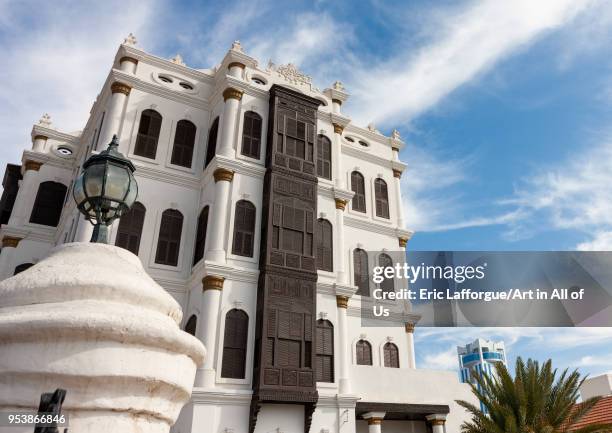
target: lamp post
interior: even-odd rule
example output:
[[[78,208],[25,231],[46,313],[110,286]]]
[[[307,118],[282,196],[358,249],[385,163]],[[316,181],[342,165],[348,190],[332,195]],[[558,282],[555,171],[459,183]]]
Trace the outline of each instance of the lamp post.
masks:
[[[73,195],[79,210],[95,228],[90,242],[107,243],[108,226],[116,219],[129,210],[135,201],[138,193],[138,186],[133,174],[135,168],[131,161],[118,151],[118,138],[114,135],[107,149],[87,159],[83,165],[83,171],[74,183]]]

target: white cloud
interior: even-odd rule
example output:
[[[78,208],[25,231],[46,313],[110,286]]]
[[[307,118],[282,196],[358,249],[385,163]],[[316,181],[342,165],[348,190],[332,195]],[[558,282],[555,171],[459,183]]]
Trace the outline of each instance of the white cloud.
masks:
[[[590,241],[582,242],[577,245],[576,249],[583,251],[612,251],[612,230],[607,232],[601,232],[595,233]]]
[[[592,367],[593,366],[603,366],[608,367],[612,366],[612,356],[595,356],[589,355],[581,358],[579,364],[582,366]]]
[[[447,350],[426,355],[424,359],[423,365],[420,365],[419,368],[431,369],[436,370],[458,370],[458,358],[455,346]]]

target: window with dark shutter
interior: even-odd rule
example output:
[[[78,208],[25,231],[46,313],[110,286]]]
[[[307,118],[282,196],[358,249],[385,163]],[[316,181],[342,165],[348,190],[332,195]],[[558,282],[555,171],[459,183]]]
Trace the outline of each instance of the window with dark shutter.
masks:
[[[199,216],[198,221],[196,237],[196,241],[194,254],[193,265],[197,263],[203,258],[205,247],[207,230],[207,226],[209,210],[209,206],[205,206],[202,210]]]
[[[394,282],[393,278],[384,278],[380,285],[380,289],[384,292],[394,292]],[[383,268],[389,267],[393,267],[393,263],[391,257],[383,252],[379,257],[379,266]]]
[[[369,280],[368,257],[367,253],[362,249],[357,248],[353,252],[354,283],[354,285],[358,287],[356,294],[363,296],[369,296]]]
[[[378,178],[375,181],[375,192],[376,212],[376,216],[389,219],[389,212],[388,191],[386,182],[382,179]]]
[[[248,111],[244,113],[243,124],[242,145],[241,154],[252,158],[259,159],[260,157],[262,126],[262,118],[256,113],[252,111]]]
[[[218,129],[219,117],[215,118],[211,127],[209,131],[207,149],[205,163],[204,167],[205,169],[215,156],[216,154],[216,147],[217,141]]]
[[[331,175],[332,159],[331,152],[332,148],[331,145],[331,141],[327,137],[323,135],[319,135],[317,142],[317,176],[320,177],[331,180]]]
[[[364,178],[362,174],[354,170],[351,174],[351,190],[355,193],[351,201],[352,210],[364,213],[366,212],[366,206],[365,187]]]
[[[115,243],[116,246],[123,248],[137,255],[138,255],[143,226],[146,212],[146,208],[140,202],[136,202],[129,211],[121,216],[118,227]]]
[[[156,110],[147,109],[142,112],[138,131],[134,154],[137,155],[152,159],[156,159],[156,153],[161,127],[162,117]]]
[[[399,368],[399,354],[397,346],[393,343],[389,342],[384,345],[383,349],[384,359],[384,367]]]
[[[189,168],[191,167],[196,133],[196,126],[188,120],[181,120],[177,123],[171,159],[172,164]]]
[[[197,323],[197,318],[195,315],[191,315],[188,320],[185,326],[184,331],[194,336],[196,335]]]
[[[241,379],[245,378],[246,360],[248,329],[248,316],[244,311],[237,309],[232,309],[226,314],[224,336],[221,377],[230,378]]]
[[[327,320],[319,319],[316,324],[316,380],[319,382],[334,382],[334,354],[333,331],[333,325]]]
[[[370,343],[368,341],[361,339],[356,344],[356,360],[358,365],[372,365],[372,351]]]
[[[316,245],[317,245],[316,249],[317,269],[332,272],[333,270],[333,241],[332,226],[330,222],[324,219],[318,219],[317,222]]]
[[[163,212],[161,220],[159,235],[156,254],[155,262],[160,264],[176,266],[178,262],[183,221],[183,215],[178,210],[168,209]]]
[[[61,183],[50,181],[40,183],[29,222],[32,223],[56,227],[59,222],[67,189],[67,187]]]
[[[256,216],[255,207],[252,203],[246,200],[241,200],[236,203],[234,223],[234,230],[232,254],[249,257],[253,257],[254,242],[255,220]]]
[[[13,276],[14,275],[16,275],[24,271],[33,266],[33,264],[31,263],[24,263],[15,267]]]

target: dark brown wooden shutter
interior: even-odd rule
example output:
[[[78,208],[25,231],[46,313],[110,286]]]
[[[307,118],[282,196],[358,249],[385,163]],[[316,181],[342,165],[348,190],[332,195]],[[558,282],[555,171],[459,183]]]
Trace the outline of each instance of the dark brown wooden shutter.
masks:
[[[187,120],[180,120],[177,124],[173,148],[172,152],[171,163],[177,165],[189,168],[191,167],[196,133],[196,126],[191,122]]]
[[[243,124],[242,145],[241,154],[252,158],[259,159],[260,156],[262,125],[262,118],[256,113],[252,111],[248,111],[244,113]]]
[[[236,203],[234,223],[234,231],[232,253],[233,254],[242,256],[253,257],[254,239],[255,223],[256,215],[255,206],[250,202],[245,200],[241,200]]]
[[[155,262],[164,265],[176,266],[178,262],[183,221],[183,216],[178,210],[168,209],[163,212],[161,221]]]
[[[245,375],[248,328],[248,316],[243,310],[233,309],[226,314],[223,346],[222,367],[221,376],[227,378],[243,379]]]
[[[316,367],[316,380],[320,382],[334,382],[334,354],[333,331],[333,325],[327,320],[320,319],[316,323]]]
[[[50,181],[40,183],[29,222],[32,223],[56,227],[59,222],[67,189],[67,187],[61,183]]]
[[[147,109],[142,112],[138,131],[134,154],[137,155],[152,159],[156,159],[156,153],[162,121],[162,117],[156,110]]]
[[[332,176],[331,174],[332,162],[331,156],[332,150],[331,141],[327,137],[323,135],[319,135],[317,142],[317,176],[320,177],[331,180]]]
[[[204,168],[206,168],[215,156],[216,154],[216,147],[217,141],[218,129],[219,117],[215,118],[211,127],[209,131],[208,139],[207,150]]]
[[[208,216],[209,212],[209,207],[207,206],[202,209],[198,219],[195,248],[194,252],[193,265],[199,262],[203,257],[205,248],[207,229]]]
[[[380,285],[380,289],[384,292],[394,292],[394,282],[393,278],[384,278]],[[387,267],[393,267],[393,263],[391,258],[389,255],[382,253],[379,257],[379,266],[386,268]]]
[[[382,179],[378,178],[375,181],[375,192],[376,212],[376,216],[389,219],[389,210],[388,191],[386,182]]]
[[[359,340],[356,345],[356,359],[358,365],[372,365],[372,351],[371,346],[369,342],[365,340]]]
[[[197,317],[193,314],[188,320],[185,326],[184,331],[194,336],[196,335],[197,323]]]
[[[317,219],[316,246],[317,269],[333,272],[333,235],[332,226],[330,222],[324,219]]]
[[[140,202],[136,202],[129,211],[121,216],[118,227],[115,243],[116,246],[123,248],[137,255],[138,256],[139,248],[146,211],[145,207]]]
[[[368,257],[366,252],[362,249],[354,249],[353,254],[354,283],[358,288],[357,294],[364,296],[369,296],[369,274]]]
[[[33,264],[31,263],[24,263],[15,267],[13,276],[14,275],[16,275],[24,271],[33,266]]]
[[[351,201],[352,205],[352,209],[356,211],[366,213],[366,206],[365,187],[364,178],[362,174],[354,170],[351,174],[351,190],[355,193]]]
[[[399,368],[399,354],[397,346],[393,343],[390,342],[385,344],[383,348],[384,358],[384,367]]]

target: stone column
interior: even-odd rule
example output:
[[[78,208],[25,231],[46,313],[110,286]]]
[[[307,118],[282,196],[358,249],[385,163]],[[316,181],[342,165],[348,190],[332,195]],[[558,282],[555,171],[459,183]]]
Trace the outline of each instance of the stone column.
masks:
[[[239,62],[230,62],[228,66],[229,75],[235,78],[242,79],[243,72],[245,68],[245,65]]]
[[[9,277],[13,275],[14,267],[13,259],[15,251],[18,245],[22,238],[11,236],[4,236],[2,240],[2,248],[0,252],[0,279],[4,279]]]
[[[381,425],[383,420],[386,413],[384,412],[369,412],[362,415],[362,416],[368,423],[368,433],[381,433]]]
[[[32,150],[36,152],[41,152],[43,151],[45,146],[48,139],[49,138],[43,135],[36,135],[33,140],[33,145]]]
[[[119,62],[121,71],[131,74],[135,73],[138,62],[137,60],[133,58],[128,56],[125,56],[121,58]]]
[[[36,195],[38,191],[36,184],[37,173],[42,165],[42,163],[40,162],[28,160],[24,163],[24,172],[13,208],[11,214],[8,225],[13,226],[19,226],[28,223]]]
[[[444,427],[446,419],[446,415],[444,414],[434,414],[426,416],[427,421],[429,422],[432,427],[432,433],[444,433],[445,431]]]
[[[346,180],[342,168],[341,148],[342,144],[341,142],[341,138],[344,127],[337,123],[333,123],[334,131],[334,140],[332,148],[332,158],[333,174],[334,182],[335,186],[342,189],[346,189]]]
[[[338,284],[344,285],[348,283],[347,273],[345,272],[346,258],[344,248],[344,225],[343,216],[347,201],[342,199],[337,198],[335,199],[336,211],[336,243],[335,247],[336,255],[335,261],[336,265],[337,280]]]
[[[395,199],[397,210],[397,226],[403,229],[405,224],[404,219],[402,202],[401,189],[401,183],[400,181],[402,173],[400,170],[394,169],[393,170],[394,179]]]
[[[332,99],[332,112],[336,114],[340,114],[341,106],[342,102],[340,100],[336,99]]]
[[[111,86],[111,94],[110,103],[107,108],[97,146],[97,151],[105,150],[115,133],[119,138],[120,134],[120,127],[126,102],[131,90],[130,86],[120,82],[114,82]]]
[[[216,153],[227,157],[235,157],[234,145],[236,129],[238,118],[240,103],[243,93],[242,91],[229,87],[223,93],[225,103],[222,122],[221,137],[219,145]]]
[[[349,297],[346,296],[336,295],[338,313],[339,357],[339,394],[349,394],[351,391],[349,373],[349,362],[351,350],[348,340],[348,333],[347,312]]]
[[[202,295],[202,309],[200,330],[199,337],[207,349],[207,356],[203,365],[196,373],[195,386],[207,388],[214,388],[216,379],[215,368],[215,363],[217,352],[217,331],[219,320],[219,314],[221,294],[225,278],[217,276],[209,275],[203,278],[202,283],[203,294]]]
[[[215,183],[215,200],[213,205],[212,214],[210,221],[209,239],[209,247],[206,256],[206,260],[222,264],[226,262],[226,258],[225,241],[227,237],[227,225],[229,218],[229,208],[231,188],[234,172],[223,168],[217,168],[213,174]]]
[[[415,327],[414,323],[405,323],[405,329],[407,338],[408,354],[408,368],[416,369],[415,355],[414,344],[414,327]]]

